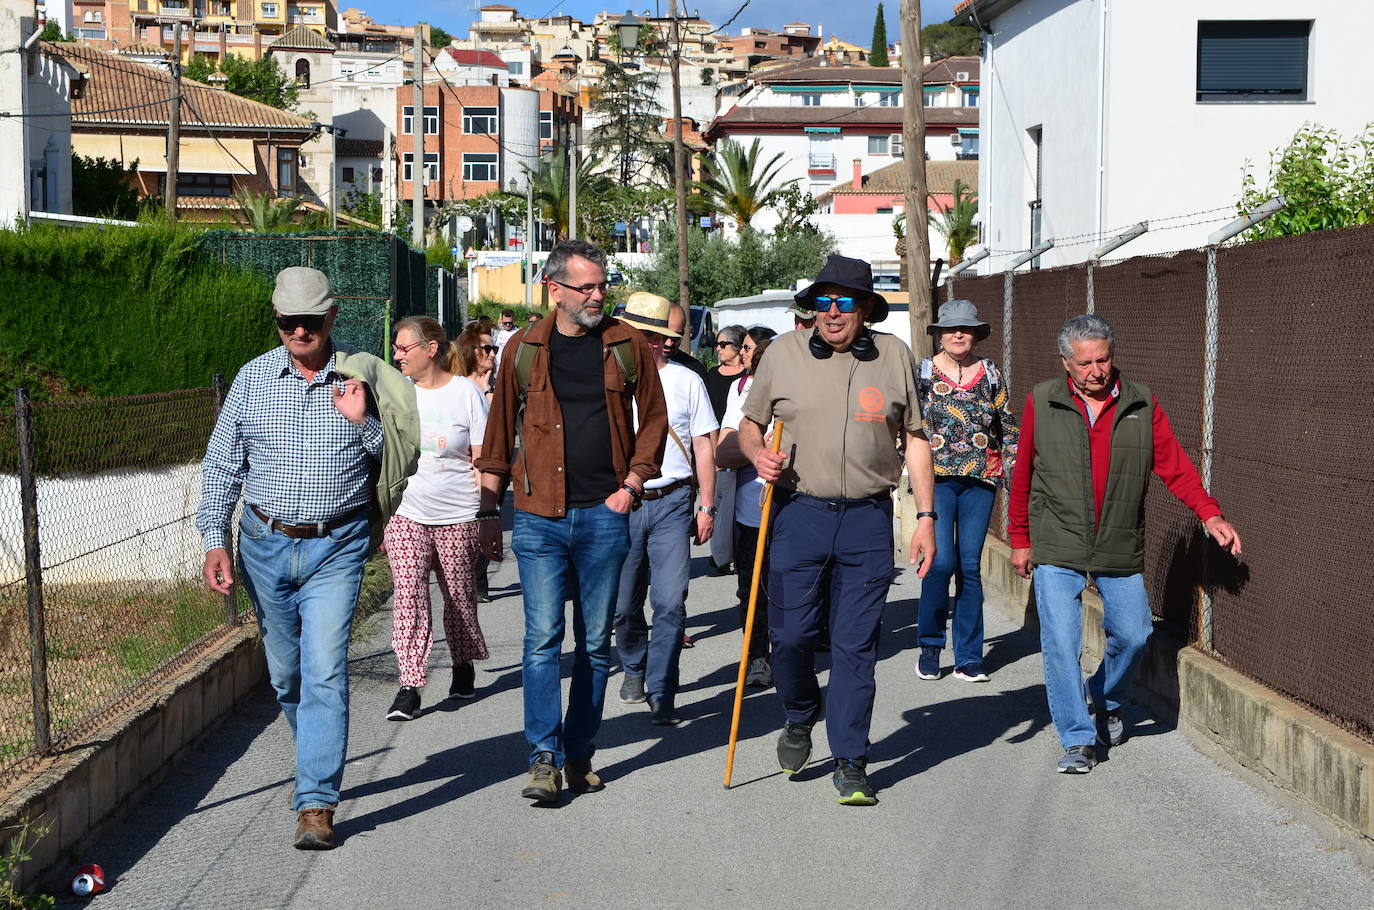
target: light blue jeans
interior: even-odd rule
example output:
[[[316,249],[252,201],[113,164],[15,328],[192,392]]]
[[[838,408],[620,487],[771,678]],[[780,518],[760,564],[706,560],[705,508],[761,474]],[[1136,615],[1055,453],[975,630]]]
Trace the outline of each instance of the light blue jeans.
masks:
[[[244,587],[254,606],[263,639],[270,680],[296,742],[296,784],[293,809],[332,808],[338,804],[347,744],[349,693],[347,671],[348,638],[370,545],[366,510],[320,539],[293,539],[271,530],[247,507],[240,521],[239,560]]]
[[[684,486],[657,500],[647,501],[629,517],[630,548],[621,570],[615,615],[615,631],[620,660],[627,675],[644,677],[648,698],[674,705],[679,685],[679,669],[690,568],[690,533],[692,529],[692,488]],[[647,596],[652,609],[652,626],[646,622],[643,609]]]
[[[517,509],[510,543],[518,564],[525,614],[523,662],[524,721],[531,765],[539,752],[553,753],[555,766],[561,768],[567,758],[591,758],[603,713],[606,681],[609,674],[612,618],[622,564],[628,549],[628,515],[618,513],[604,505],[569,509],[565,518],[548,518]],[[566,718],[561,705],[560,656],[565,635],[565,605],[571,597],[573,604],[574,659]]]
[[[1045,680],[1050,711],[1064,749],[1096,742],[1096,729],[1087,707],[1080,663],[1082,624],[1082,596],[1089,574],[1072,569],[1049,565],[1037,565],[1032,578],[1040,626]],[[1093,573],[1092,577],[1103,601],[1103,625],[1106,641],[1104,659],[1088,681],[1088,691],[1095,704],[1114,711],[1120,708],[1144,654],[1145,645],[1152,630],[1152,619],[1142,574],[1117,575]]]

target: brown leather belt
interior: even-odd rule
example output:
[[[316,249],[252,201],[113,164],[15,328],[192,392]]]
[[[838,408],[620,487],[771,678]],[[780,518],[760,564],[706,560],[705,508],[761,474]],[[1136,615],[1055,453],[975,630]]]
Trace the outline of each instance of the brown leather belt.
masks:
[[[643,490],[641,497],[644,501],[653,501],[664,497],[682,487],[691,485],[691,481],[684,479],[678,479],[663,487],[657,488],[647,488]]]
[[[279,520],[272,519],[258,507],[250,504],[248,508],[273,531],[294,539],[311,539],[325,536],[325,534],[349,522],[356,520],[359,510],[355,510],[347,515],[325,522],[307,524],[291,525],[285,524]]]

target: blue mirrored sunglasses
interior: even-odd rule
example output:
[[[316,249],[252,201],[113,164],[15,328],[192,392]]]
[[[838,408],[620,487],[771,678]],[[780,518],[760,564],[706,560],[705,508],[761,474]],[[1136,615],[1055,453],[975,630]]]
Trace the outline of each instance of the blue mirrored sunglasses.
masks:
[[[847,296],[830,297],[826,296],[818,296],[813,299],[818,315],[829,311],[832,304],[838,308],[839,312],[847,314],[855,311],[857,303],[855,298]]]

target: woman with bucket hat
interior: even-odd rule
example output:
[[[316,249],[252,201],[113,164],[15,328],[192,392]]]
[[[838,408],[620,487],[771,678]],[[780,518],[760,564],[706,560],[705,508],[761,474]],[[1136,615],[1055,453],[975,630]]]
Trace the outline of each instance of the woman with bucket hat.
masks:
[[[976,345],[987,337],[991,327],[979,318],[973,302],[952,299],[939,307],[939,319],[928,327],[938,353],[920,362],[918,387],[933,456],[935,479],[937,554],[922,584],[918,610],[918,677],[927,681],[941,678],[940,655],[945,643],[946,620],[950,620],[956,679],[979,683],[990,679],[983,667],[983,600],[980,561],[998,482],[1007,484],[1015,460],[1018,430],[1006,384],[994,362],[976,354]],[[955,578],[955,594],[951,600],[948,591],[951,576]]]

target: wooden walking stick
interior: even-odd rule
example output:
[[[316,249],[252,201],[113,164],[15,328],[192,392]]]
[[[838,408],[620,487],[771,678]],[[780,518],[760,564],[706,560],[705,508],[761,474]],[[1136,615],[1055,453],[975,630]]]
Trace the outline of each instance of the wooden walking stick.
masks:
[[[771,511],[774,483],[770,481],[765,484],[758,538],[755,550],[750,593],[743,632],[740,661],[735,692],[724,779],[724,788],[730,789],[740,719],[750,643],[755,620],[760,581]],[[772,453],[779,453],[784,422],[777,420],[773,426]]]

